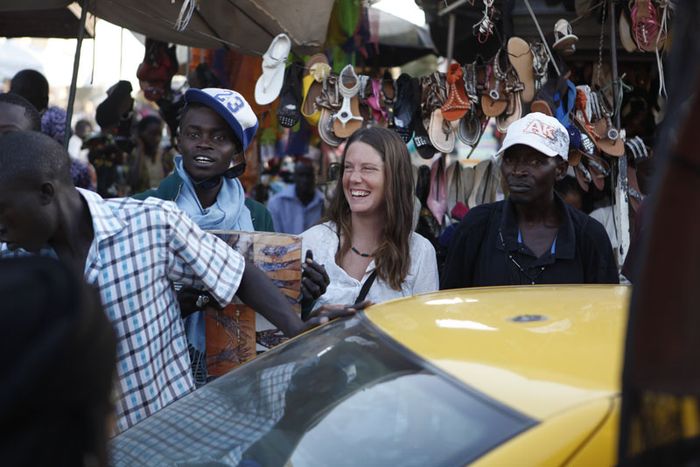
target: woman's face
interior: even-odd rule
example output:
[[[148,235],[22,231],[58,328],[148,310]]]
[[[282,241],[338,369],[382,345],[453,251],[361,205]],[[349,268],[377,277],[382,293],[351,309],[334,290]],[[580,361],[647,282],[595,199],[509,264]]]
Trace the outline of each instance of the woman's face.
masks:
[[[385,207],[384,187],[385,183],[385,165],[379,152],[369,145],[360,141],[356,141],[348,148],[345,156],[342,186],[351,211],[355,214],[372,214],[383,212]]]

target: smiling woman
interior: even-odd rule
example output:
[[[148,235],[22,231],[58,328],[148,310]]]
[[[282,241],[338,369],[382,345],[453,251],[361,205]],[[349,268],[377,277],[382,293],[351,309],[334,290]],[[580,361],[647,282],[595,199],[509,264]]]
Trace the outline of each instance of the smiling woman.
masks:
[[[318,263],[323,264],[331,281],[323,294],[319,293],[315,306],[330,303],[349,303],[366,298],[374,302],[436,290],[438,285],[437,265],[434,248],[426,239],[412,231],[413,196],[412,173],[409,154],[403,141],[392,131],[380,128],[367,128],[358,131],[349,139],[341,162],[341,178],[342,190],[336,190],[325,223],[311,228],[302,234],[304,251],[312,250],[316,263],[308,261],[303,284],[310,289],[314,287],[313,275],[322,270]]]

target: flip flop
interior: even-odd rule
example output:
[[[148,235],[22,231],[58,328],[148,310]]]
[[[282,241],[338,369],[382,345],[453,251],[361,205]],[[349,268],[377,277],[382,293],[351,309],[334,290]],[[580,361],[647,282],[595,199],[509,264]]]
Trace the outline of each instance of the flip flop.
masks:
[[[328,108],[321,108],[318,125],[318,129],[320,138],[329,145],[333,147],[337,147],[345,140],[336,136],[333,131],[333,116]]]
[[[472,147],[476,145],[480,139],[482,128],[482,123],[478,116],[475,108],[473,107],[459,122],[457,134],[458,138],[465,144]]]
[[[430,188],[426,204],[429,209],[437,221],[439,225],[443,226],[445,214],[447,211],[447,193],[445,163],[446,156],[442,155],[433,162],[431,167]]]
[[[376,79],[371,80],[371,85],[372,91],[370,96],[366,100],[366,102],[370,108],[372,112],[372,117],[374,122],[378,124],[384,123],[386,120],[386,113],[381,104],[381,82]]]
[[[395,83],[391,74],[387,69],[384,73],[381,84],[381,89],[382,103],[386,113],[387,127],[393,128],[395,124],[394,119],[394,106],[396,98],[396,88]]]
[[[560,19],[555,23],[554,30],[554,35],[555,41],[553,44],[552,48],[561,54],[566,56],[574,53],[576,49],[575,45],[578,41],[578,37],[574,35],[570,23],[564,19]]]
[[[522,102],[520,97],[520,93],[511,92],[509,96],[508,106],[505,112],[496,118],[497,129],[502,133],[507,133],[507,130],[510,124],[522,117]]]
[[[455,135],[454,128],[451,123],[443,119],[442,112],[439,108],[432,112],[428,129],[429,138],[433,146],[440,152],[446,154],[452,153],[454,151],[455,143]]]
[[[588,192],[590,188],[589,184],[592,180],[590,173],[586,168],[584,164],[579,164],[574,167],[574,171],[577,181],[579,185],[583,191]]]
[[[425,125],[421,115],[420,108],[417,108],[413,117],[414,125],[414,132],[413,141],[418,153],[421,158],[429,160],[433,158],[438,151],[432,144]]]
[[[359,107],[359,99],[358,94],[360,89],[361,83],[359,78],[351,65],[346,65],[341,72],[338,78],[337,84],[339,93],[342,97],[342,105],[339,111],[334,115],[333,126],[333,131],[338,138],[347,138],[360,128],[362,128],[363,118],[360,114]]]
[[[304,65],[300,62],[293,62],[285,71],[284,84],[280,96],[280,104],[277,110],[277,115],[278,121],[282,127],[290,128],[297,124],[300,118],[300,107],[302,98],[301,81],[304,70]]]
[[[535,94],[535,81],[533,65],[533,54],[529,44],[521,38],[517,37],[511,37],[508,41],[507,46],[508,58],[518,77],[519,81],[523,83],[523,90],[521,96],[522,101],[527,104],[533,101]]]
[[[323,87],[323,75],[329,76],[330,72],[327,59],[324,54],[320,53],[310,57],[306,65],[306,73],[302,78],[302,85],[303,101],[301,107],[301,113],[306,119],[308,123],[314,126],[318,124],[320,117],[320,110],[317,105],[316,100],[321,94]],[[313,67],[314,73],[311,72]]]
[[[263,56],[262,63],[262,73],[255,85],[254,96],[256,103],[260,105],[266,105],[272,103],[280,94],[282,88],[285,71],[285,63],[290,52],[292,43],[290,39],[287,35],[282,33],[276,36],[272,41],[268,49]]]
[[[610,167],[603,159],[595,155],[585,155],[583,162],[590,173],[592,181],[597,190],[601,191],[604,189],[605,179],[610,174]]]
[[[628,15],[623,7],[619,18],[619,24],[618,26],[620,41],[624,49],[629,53],[638,52],[639,50],[632,36],[630,23]]]
[[[418,106],[420,97],[415,95],[420,92],[418,85],[418,80],[411,77],[405,73],[400,75],[396,82],[396,98],[394,106],[394,121],[395,125],[393,130],[398,133],[404,142],[407,143],[411,140],[413,133],[413,126],[412,121],[415,110]]]
[[[447,196],[447,212],[451,212],[454,207],[459,203],[465,203],[466,201],[462,184],[462,179],[461,175],[462,167],[460,161],[456,160],[446,168]]]
[[[469,109],[471,104],[465,90],[463,77],[464,73],[461,66],[457,63],[452,63],[450,66],[446,75],[447,89],[447,99],[441,108],[443,118],[451,122],[458,120],[464,116]]]

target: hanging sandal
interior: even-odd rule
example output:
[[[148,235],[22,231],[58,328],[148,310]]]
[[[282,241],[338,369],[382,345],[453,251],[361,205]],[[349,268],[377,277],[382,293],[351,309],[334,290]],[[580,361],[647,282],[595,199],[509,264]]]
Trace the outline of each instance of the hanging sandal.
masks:
[[[578,41],[578,37],[574,35],[570,23],[564,19],[560,19],[555,23],[554,30],[554,35],[555,41],[553,44],[552,48],[564,56],[572,55],[576,49],[575,45]]]
[[[304,69],[302,62],[293,62],[285,71],[284,82],[280,97],[280,104],[277,110],[277,117],[280,125],[287,128],[291,128],[299,122],[301,116],[300,109],[302,97],[301,82]]]
[[[321,53],[311,56],[306,65],[307,74],[302,77],[302,85],[303,101],[301,107],[301,113],[306,119],[309,124],[314,126],[317,125],[320,117],[320,110],[317,106],[317,99],[322,92],[324,79],[330,75],[330,68],[325,55]]]
[[[665,33],[659,22],[658,12],[652,0],[630,0],[630,6],[632,21],[632,34],[635,41],[640,50],[648,52],[652,52],[657,49],[658,44],[665,41]]]
[[[389,71],[388,70],[384,72],[381,85],[381,95],[386,115],[387,126],[392,129],[395,125],[394,118],[394,106],[396,98],[396,89],[394,80]]]
[[[362,127],[363,118],[360,114],[359,107],[359,99],[358,94],[362,83],[351,65],[347,65],[341,72],[337,82],[338,90],[343,99],[341,108],[334,116],[333,127],[333,131],[338,138],[347,138]]]
[[[371,95],[368,96],[366,100],[367,105],[369,106],[372,112],[373,121],[377,124],[381,125],[385,123],[386,119],[386,113],[381,104],[381,82],[374,78],[371,82]]]
[[[447,99],[441,108],[443,118],[451,122],[458,120],[466,114],[470,107],[470,102],[465,90],[463,78],[464,73],[460,64],[454,63],[450,65],[446,75],[447,89]]]
[[[518,37],[512,37],[508,40],[507,47],[508,58],[511,64],[514,69],[519,81],[523,84],[523,89],[520,97],[524,103],[530,103],[534,99],[535,91],[535,78],[533,66],[534,57],[529,44],[524,40]]]
[[[481,101],[482,110],[484,114],[490,117],[496,117],[503,113],[507,108],[508,104],[508,100],[505,94],[505,86],[506,74],[502,71],[499,63],[501,50],[499,49],[492,61],[488,70],[488,92],[482,96]]]

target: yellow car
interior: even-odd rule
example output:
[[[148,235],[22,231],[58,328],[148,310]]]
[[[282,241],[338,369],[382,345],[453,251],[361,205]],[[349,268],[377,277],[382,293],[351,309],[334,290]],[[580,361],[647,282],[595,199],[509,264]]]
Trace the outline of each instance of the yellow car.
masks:
[[[112,443],[113,463],[118,466],[155,465],[333,466],[586,465],[612,465],[616,463],[617,426],[620,407],[620,379],[629,290],[623,286],[535,286],[450,290],[379,304],[349,319],[334,321],[286,343],[179,400],[115,438]]]

